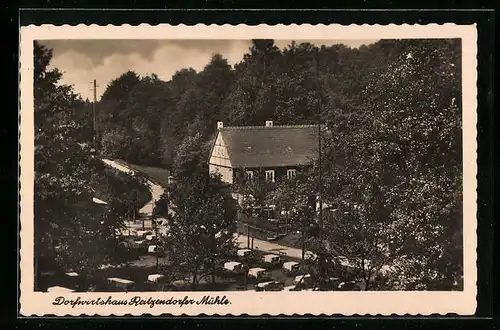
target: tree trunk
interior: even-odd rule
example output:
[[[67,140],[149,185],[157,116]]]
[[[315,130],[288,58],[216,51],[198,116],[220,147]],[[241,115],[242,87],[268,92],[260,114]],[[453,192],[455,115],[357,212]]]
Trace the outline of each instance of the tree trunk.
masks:
[[[303,221],[302,230],[302,260],[305,260],[305,238],[306,240],[305,235],[305,226]]]
[[[367,286],[366,280],[366,277],[365,264],[363,256],[361,259],[361,272],[363,279],[365,282],[365,291]]]
[[[194,290],[197,283],[197,276],[198,270],[198,266],[196,265],[194,270],[192,274],[193,278],[192,283],[192,289]]]
[[[370,286],[370,281],[372,273],[372,272],[373,271],[369,270],[365,279],[365,291],[369,290]]]
[[[215,260],[212,265],[212,284],[215,284],[215,268],[216,270]]]
[[[196,277],[196,272],[193,272],[192,287],[193,291],[195,289],[196,283],[196,279],[197,275]]]
[[[368,290],[369,286],[369,284],[371,273],[370,271],[366,271],[365,266],[365,260],[364,256],[361,260],[362,271],[363,279],[365,282],[365,291]]]

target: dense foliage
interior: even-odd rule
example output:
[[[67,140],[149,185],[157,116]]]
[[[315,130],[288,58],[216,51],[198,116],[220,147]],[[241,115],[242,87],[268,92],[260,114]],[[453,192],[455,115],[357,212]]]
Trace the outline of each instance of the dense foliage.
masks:
[[[232,69],[221,55],[215,55],[202,71],[196,72],[189,68],[181,69],[167,82],[159,80],[157,76],[141,77],[130,71],[111,82],[98,105],[101,151],[110,157],[123,158],[134,163],[165,166],[189,174],[206,161],[218,119],[226,125],[262,125],[268,119],[278,124],[312,124],[321,118],[323,125],[322,153],[322,188],[325,204],[336,210],[325,216],[325,239],[328,249],[350,258],[367,282],[385,266],[393,270],[384,283],[372,284],[397,289],[439,289],[460,288],[462,269],[461,74],[461,40],[384,40],[355,49],[340,45],[316,47],[308,43],[292,43],[283,50],[278,49],[272,40],[254,40],[248,53]],[[294,182],[289,197],[280,186],[276,195],[282,204],[294,204],[317,194],[317,185]],[[303,217],[298,210],[296,218]]]
[[[134,210],[137,215],[139,211],[151,198],[151,193],[146,178],[139,175],[132,176],[106,165],[100,161],[95,164],[95,181],[99,184],[94,184],[95,188],[95,196],[100,199],[107,202],[111,211],[118,217],[131,217]]]
[[[167,276],[189,276],[189,281],[194,288],[202,279],[210,275],[214,283],[216,270],[231,256],[235,254],[236,247],[234,234],[236,230],[236,208],[235,201],[231,197],[227,186],[223,185],[218,176],[210,175],[204,161],[204,152],[202,151],[201,134],[198,134],[186,140],[180,147],[174,162],[175,183],[168,186],[168,198],[173,212],[169,215],[168,232],[163,244],[170,263],[166,270]]]
[[[146,187],[136,180],[119,175],[113,170],[105,167],[101,161],[95,158],[91,149],[92,129],[88,114],[88,105],[78,96],[74,94],[71,87],[58,83],[62,75],[57,69],[48,69],[53,52],[35,42],[34,49],[35,182],[34,181],[35,286],[37,290],[42,289],[40,273],[45,269],[74,270],[83,276],[92,274],[98,267],[112,258],[116,247],[115,230],[121,226],[121,217],[128,204],[129,194],[136,190],[139,200],[147,199],[149,193]],[[94,197],[103,199],[108,205],[94,203]]]

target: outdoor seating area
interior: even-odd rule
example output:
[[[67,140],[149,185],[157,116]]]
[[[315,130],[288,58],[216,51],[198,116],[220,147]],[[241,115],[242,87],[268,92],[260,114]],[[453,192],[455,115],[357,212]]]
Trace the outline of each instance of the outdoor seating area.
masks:
[[[272,249],[267,252],[247,247],[241,244],[239,249],[235,251],[233,256],[220,264],[215,276],[215,282],[212,284],[212,277],[206,277],[194,286],[191,278],[172,280],[166,278],[157,264],[167,265],[168,261],[152,229],[148,227],[142,228],[142,220],[137,220],[130,231],[130,236],[124,237],[121,245],[130,252],[133,259],[126,264],[107,264],[100,267],[96,279],[89,279],[70,269],[62,272],[65,279],[51,282],[50,288],[51,292],[63,291],[67,292],[95,290],[96,286],[98,291],[118,291],[197,290],[215,288],[222,290],[297,291],[313,289],[314,284],[308,270],[298,258],[288,256],[280,250],[273,251]],[[345,279],[337,281],[332,290],[351,290],[356,286]]]

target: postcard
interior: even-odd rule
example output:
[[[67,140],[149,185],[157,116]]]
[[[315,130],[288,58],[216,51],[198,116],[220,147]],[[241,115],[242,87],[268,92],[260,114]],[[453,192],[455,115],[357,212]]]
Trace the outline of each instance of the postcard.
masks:
[[[475,25],[240,25],[142,26],[33,25],[20,27],[20,314],[24,316],[223,315],[387,315],[474,314],[477,305],[476,214],[477,31]]]

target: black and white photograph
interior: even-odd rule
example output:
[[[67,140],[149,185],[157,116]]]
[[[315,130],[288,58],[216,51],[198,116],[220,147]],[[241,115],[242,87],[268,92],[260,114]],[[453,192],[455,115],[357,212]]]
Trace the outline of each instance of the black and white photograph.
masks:
[[[291,38],[191,39],[153,39],[42,38],[33,40],[33,256],[33,291],[61,296],[90,293],[120,294],[167,292],[205,293],[205,303],[229,303],[231,292],[258,293],[263,296],[280,292],[291,298],[304,292],[421,292],[464,292],[464,163],[476,159],[464,159],[463,40],[458,37],[387,38],[367,35],[365,39],[319,38]]]

